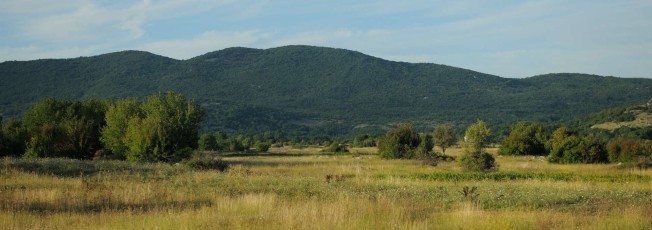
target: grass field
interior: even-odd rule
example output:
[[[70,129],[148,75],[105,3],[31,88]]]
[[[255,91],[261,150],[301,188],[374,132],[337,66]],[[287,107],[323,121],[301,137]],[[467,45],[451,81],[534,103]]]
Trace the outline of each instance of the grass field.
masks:
[[[523,157],[497,157],[499,172],[485,174],[461,172],[456,162],[442,162],[436,167],[426,166],[415,160],[382,160],[371,154],[373,149],[350,149],[361,154],[336,155],[316,153],[319,149],[272,149],[270,154],[228,156],[224,159],[232,164],[226,172],[193,170],[181,165],[153,164],[137,164],[115,161],[81,161],[62,159],[22,159],[4,158],[0,167],[0,224],[6,229],[312,229],[618,229],[652,229],[652,171],[622,169],[615,165],[551,165],[541,158]],[[451,149],[450,155],[460,154],[458,149]]]

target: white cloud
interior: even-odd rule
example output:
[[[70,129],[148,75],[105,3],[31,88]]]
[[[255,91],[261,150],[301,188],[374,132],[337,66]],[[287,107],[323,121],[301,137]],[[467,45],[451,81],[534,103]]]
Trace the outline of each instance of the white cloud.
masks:
[[[270,34],[258,31],[226,32],[210,31],[193,38],[185,39],[166,40],[147,43],[135,49],[142,50],[178,59],[187,59],[209,52],[235,46],[249,46],[262,39],[264,39],[270,36]]]

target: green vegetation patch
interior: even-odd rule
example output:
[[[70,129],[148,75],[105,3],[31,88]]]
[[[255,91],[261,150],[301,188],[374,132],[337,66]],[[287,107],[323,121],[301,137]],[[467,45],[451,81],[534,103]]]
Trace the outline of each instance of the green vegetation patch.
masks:
[[[4,168],[43,175],[52,175],[62,177],[69,177],[88,176],[97,174],[101,172],[109,173],[114,172],[123,172],[131,174],[160,174],[166,177],[173,175],[177,175],[187,171],[187,168],[167,164],[155,163],[135,163],[115,160],[107,161],[86,161],[73,159],[59,158],[4,158],[2,163]]]
[[[605,182],[648,182],[652,180],[649,176],[632,174],[604,175],[580,175],[571,173],[557,172],[493,172],[489,173],[475,172],[466,172],[462,173],[452,172],[443,172],[441,173],[421,173],[406,175],[395,175],[396,177],[422,180],[445,181],[482,181],[486,180],[497,181],[534,180],[567,181]],[[385,178],[390,177],[390,175],[384,174],[378,174],[375,178]]]

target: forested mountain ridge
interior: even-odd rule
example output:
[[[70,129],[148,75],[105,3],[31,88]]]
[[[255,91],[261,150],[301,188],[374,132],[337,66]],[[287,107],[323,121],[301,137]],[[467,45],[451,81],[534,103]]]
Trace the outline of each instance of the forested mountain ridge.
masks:
[[[417,126],[428,127],[437,123],[468,124],[481,117],[491,125],[506,127],[519,120],[540,121],[557,121],[591,113],[607,108],[642,102],[652,98],[652,79],[629,79],[581,74],[549,74],[521,79],[510,79],[459,68],[436,64],[419,64],[389,61],[348,50],[307,46],[286,46],[270,49],[230,48],[209,53],[186,60],[177,60],[141,51],[125,51],[89,57],[27,61],[12,61],[0,63],[0,112],[7,116],[18,116],[37,101],[50,97],[66,99],[139,97],[165,91],[179,92],[194,99],[207,109],[205,130],[218,129],[243,132],[256,132],[266,130],[282,130],[287,133],[342,134],[379,131],[400,122],[414,122]]]

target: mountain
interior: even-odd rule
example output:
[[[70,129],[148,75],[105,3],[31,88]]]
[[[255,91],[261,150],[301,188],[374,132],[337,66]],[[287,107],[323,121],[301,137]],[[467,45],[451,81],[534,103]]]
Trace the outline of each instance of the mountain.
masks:
[[[287,133],[336,135],[366,132],[377,133],[399,122],[413,122],[418,127],[427,127],[439,123],[449,123],[462,126],[481,118],[502,130],[516,121],[523,120],[548,122],[563,120],[613,107],[638,103],[652,98],[652,79],[629,79],[572,73],[548,74],[522,79],[511,79],[439,64],[419,64],[389,61],[348,50],[307,46],[286,46],[271,49],[231,48],[209,53],[186,60],[177,60],[141,51],[125,51],[89,57],[27,61],[12,61],[0,63],[0,112],[8,116],[18,116],[36,102],[48,97],[67,99],[138,97],[164,91],[180,92],[197,101],[207,109],[206,130],[223,130],[245,132],[258,132],[266,130],[282,130]]]

